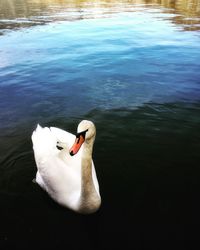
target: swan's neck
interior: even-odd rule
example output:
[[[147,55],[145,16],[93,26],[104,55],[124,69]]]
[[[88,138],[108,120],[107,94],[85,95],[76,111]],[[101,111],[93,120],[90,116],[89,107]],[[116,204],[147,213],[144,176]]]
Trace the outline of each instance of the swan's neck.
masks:
[[[99,201],[99,197],[98,193],[97,193],[93,182],[92,173],[92,154],[94,139],[93,141],[89,140],[91,141],[85,141],[83,145],[82,157],[81,162],[81,189],[80,204],[80,208],[82,212],[88,212],[93,210],[97,210],[95,209],[98,205]]]

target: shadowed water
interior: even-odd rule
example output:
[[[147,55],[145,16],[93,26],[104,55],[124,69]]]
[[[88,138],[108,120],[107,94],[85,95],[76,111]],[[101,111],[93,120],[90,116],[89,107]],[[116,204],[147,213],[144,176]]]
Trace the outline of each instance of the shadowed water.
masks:
[[[27,248],[40,246],[44,248],[93,249],[152,249],[171,249],[171,243],[177,249],[189,249],[199,237],[195,226],[199,226],[199,206],[200,118],[200,60],[199,5],[197,1],[182,0],[176,1],[54,1],[24,0],[7,1],[1,0],[0,5],[0,79],[0,196],[1,203],[0,250],[10,247]],[[31,134],[38,122],[44,126],[56,126],[75,133],[77,125],[81,119],[89,119],[95,122],[97,129],[97,135],[93,156],[99,181],[103,203],[101,208],[96,214],[85,217],[74,213],[55,204],[32,180],[35,176],[36,171],[31,142]]]

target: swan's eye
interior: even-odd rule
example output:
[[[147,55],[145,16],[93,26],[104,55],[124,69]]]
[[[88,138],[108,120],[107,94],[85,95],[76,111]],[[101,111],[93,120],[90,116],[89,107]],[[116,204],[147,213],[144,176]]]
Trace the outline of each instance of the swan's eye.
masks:
[[[78,138],[78,143],[80,139],[80,135],[81,136],[85,139],[86,132],[89,130],[87,128],[87,130],[80,132],[76,134],[76,138]]]

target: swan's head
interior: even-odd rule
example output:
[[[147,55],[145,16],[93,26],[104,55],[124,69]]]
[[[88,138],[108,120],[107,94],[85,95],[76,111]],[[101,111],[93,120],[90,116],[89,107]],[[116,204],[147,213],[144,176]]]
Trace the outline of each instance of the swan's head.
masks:
[[[82,134],[86,135],[85,136],[85,140],[90,140],[90,139],[95,137],[96,133],[96,129],[94,123],[90,121],[86,120],[84,120],[80,122],[77,129],[77,135]]]
[[[76,139],[75,142],[69,152],[71,156],[75,155],[79,150],[80,149],[82,144],[86,141],[88,144],[90,141],[94,141],[96,133],[96,129],[94,123],[90,121],[86,120],[84,120],[80,122],[77,129]]]

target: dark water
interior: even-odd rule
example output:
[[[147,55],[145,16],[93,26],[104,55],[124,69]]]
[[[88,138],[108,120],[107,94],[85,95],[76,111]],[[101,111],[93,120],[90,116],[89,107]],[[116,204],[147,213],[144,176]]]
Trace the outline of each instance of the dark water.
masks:
[[[0,93],[0,249],[14,248],[75,249],[191,249],[199,241],[200,211],[199,195],[200,191],[200,49],[200,14],[198,1],[187,0],[171,1],[71,1],[30,1],[16,0],[10,1],[0,0],[0,7]],[[75,133],[78,122],[82,119],[90,119],[95,122],[97,129],[94,157],[103,202],[101,208],[96,214],[87,216],[78,215],[55,204],[32,180],[35,176],[36,171],[31,142],[31,134],[37,123],[46,126],[57,126]]]

